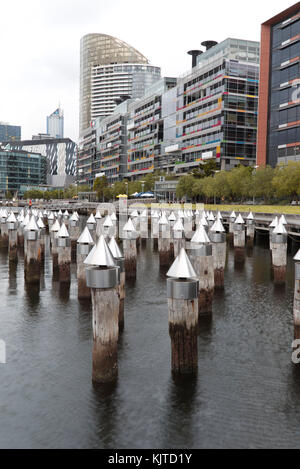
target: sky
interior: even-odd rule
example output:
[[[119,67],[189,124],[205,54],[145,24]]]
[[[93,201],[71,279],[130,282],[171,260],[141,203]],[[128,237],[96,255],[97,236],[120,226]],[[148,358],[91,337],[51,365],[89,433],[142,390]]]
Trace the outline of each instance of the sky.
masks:
[[[1,4],[0,51],[1,62],[0,69],[0,121],[22,126],[22,139],[30,139],[32,135],[46,132],[46,116],[51,114],[60,104],[65,114],[65,136],[78,142],[79,114],[79,62],[80,38],[87,33],[102,33],[114,36],[128,43],[137,49],[149,59],[151,64],[162,67],[162,76],[179,76],[191,68],[191,57],[186,54],[188,50],[201,48],[201,42],[208,39],[220,42],[229,37],[260,41],[260,24],[283,10],[297,2],[292,0],[275,0],[269,1],[251,0],[245,9],[245,2],[236,0],[218,0],[207,2],[196,0],[28,0],[11,0]]]

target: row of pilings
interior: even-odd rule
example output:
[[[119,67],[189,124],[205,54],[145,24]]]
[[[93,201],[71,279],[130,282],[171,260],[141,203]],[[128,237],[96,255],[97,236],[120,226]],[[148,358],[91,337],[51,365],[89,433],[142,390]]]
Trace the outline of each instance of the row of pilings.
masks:
[[[172,359],[171,368],[174,376],[194,376],[198,369],[197,336],[201,319],[212,315],[215,290],[223,289],[228,245],[234,247],[235,263],[244,264],[246,248],[253,248],[256,234],[255,217],[252,213],[243,218],[241,214],[231,213],[227,234],[220,213],[174,210],[144,210],[140,214],[136,209],[126,214],[121,224],[115,213],[104,215],[98,211],[85,221],[76,213],[29,210],[21,210],[17,214],[3,207],[0,211],[0,247],[8,250],[9,262],[14,263],[18,262],[18,249],[24,249],[24,274],[26,285],[39,284],[44,261],[46,236],[50,236],[50,250],[52,258],[53,277],[63,285],[71,283],[71,263],[76,261],[78,300],[91,300],[93,317],[93,382],[106,383],[116,380],[118,375],[118,340],[125,326],[125,313],[126,281],[134,280],[138,276],[137,261],[139,247],[151,238],[153,250],[158,252],[159,266],[168,270],[167,291],[169,331],[171,342]],[[269,228],[269,239],[275,285],[284,284],[286,279],[288,227],[285,217],[275,217]],[[300,254],[296,260],[294,321],[295,325],[295,338],[300,338]]]

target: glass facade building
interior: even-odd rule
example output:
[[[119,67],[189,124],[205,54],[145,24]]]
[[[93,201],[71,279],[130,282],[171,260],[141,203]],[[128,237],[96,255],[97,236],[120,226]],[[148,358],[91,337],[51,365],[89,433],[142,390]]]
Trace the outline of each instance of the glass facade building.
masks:
[[[47,133],[50,137],[57,138],[64,138],[64,115],[62,110],[60,107],[54,111],[50,116],[47,116]]]
[[[220,170],[231,169],[239,164],[254,165],[256,156],[257,119],[259,74],[259,43],[255,42],[235,39],[228,39],[208,50],[198,57],[198,63],[190,73],[179,79],[177,88],[176,127],[176,147],[177,155],[175,163],[175,173],[186,173],[206,160],[215,159]]]
[[[6,142],[11,143],[22,140],[21,139],[21,127],[19,126],[15,126],[0,122],[0,142]]]
[[[25,186],[36,186],[47,183],[47,161],[46,157],[40,154],[30,153],[24,151],[0,148],[0,193],[3,197],[9,190],[12,194],[23,195],[22,191]]]
[[[262,45],[261,66],[258,143],[257,161],[259,165],[269,164],[274,167],[281,162],[285,163],[290,160],[300,161],[300,2],[268,21],[262,25]]]
[[[132,47],[119,39],[103,34],[88,34],[81,39],[80,50],[80,136],[82,136],[86,129],[90,126],[93,119],[110,115],[116,106],[115,99],[121,96],[126,95],[132,96],[133,91],[139,97],[142,97],[145,87],[144,82],[153,81],[161,76],[159,67],[151,67],[148,60],[142,54]],[[127,69],[131,63],[135,66]],[[138,69],[133,67],[141,67]]]

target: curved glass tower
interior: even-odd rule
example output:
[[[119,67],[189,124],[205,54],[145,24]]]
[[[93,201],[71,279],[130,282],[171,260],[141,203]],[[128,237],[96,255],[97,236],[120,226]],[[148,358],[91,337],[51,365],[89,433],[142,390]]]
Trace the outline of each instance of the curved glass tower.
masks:
[[[134,48],[119,39],[103,34],[88,34],[81,39],[80,54],[80,136],[91,125],[91,121],[98,117],[105,117],[111,115],[116,105],[116,100],[123,96],[129,96],[135,98],[141,97],[144,93],[145,88],[149,86],[159,79],[161,75],[160,68],[149,65],[149,60]]]

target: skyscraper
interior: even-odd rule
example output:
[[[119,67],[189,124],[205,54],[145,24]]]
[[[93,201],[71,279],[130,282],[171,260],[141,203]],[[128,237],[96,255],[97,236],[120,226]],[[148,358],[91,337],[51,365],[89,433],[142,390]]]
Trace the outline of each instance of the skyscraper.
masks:
[[[290,160],[300,161],[300,71],[299,67],[300,61],[300,1],[296,4],[262,24],[259,105],[257,160],[259,166],[269,165],[274,166],[278,163],[285,163]]]
[[[81,39],[80,56],[80,136],[82,136],[86,129],[90,126],[92,121],[98,117],[106,117],[111,115],[117,105],[118,99],[125,96],[136,98],[143,96],[145,89],[159,79],[161,75],[161,71],[159,67],[150,66],[148,59],[135,49],[119,39],[103,34],[88,34]]]
[[[64,116],[63,112],[59,106],[50,116],[47,117],[47,134],[54,138],[64,138]]]
[[[21,128],[20,126],[16,126],[10,125],[7,123],[0,122],[0,142],[6,142],[11,143],[16,142],[21,140]]]

